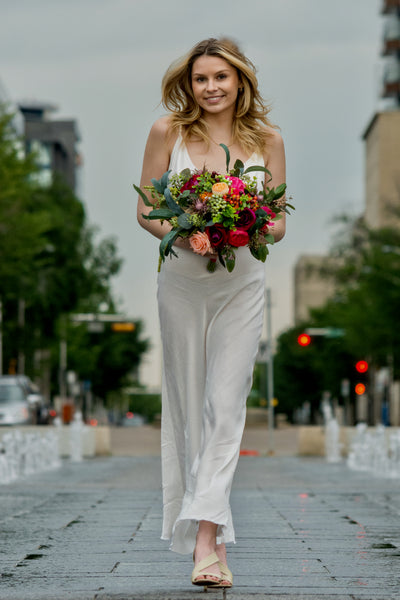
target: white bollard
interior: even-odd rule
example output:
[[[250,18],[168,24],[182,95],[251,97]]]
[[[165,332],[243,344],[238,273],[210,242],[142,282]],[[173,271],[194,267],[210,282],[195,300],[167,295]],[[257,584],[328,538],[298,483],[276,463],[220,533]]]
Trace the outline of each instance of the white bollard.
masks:
[[[341,462],[341,445],[339,440],[340,432],[340,428],[338,423],[335,418],[330,418],[327,422],[325,426],[325,453],[327,462],[332,463],[336,463]]]
[[[83,422],[82,413],[79,411],[77,411],[74,416],[73,421],[70,426],[70,451],[71,461],[78,462],[82,461],[83,455],[83,436],[84,436],[86,427]]]

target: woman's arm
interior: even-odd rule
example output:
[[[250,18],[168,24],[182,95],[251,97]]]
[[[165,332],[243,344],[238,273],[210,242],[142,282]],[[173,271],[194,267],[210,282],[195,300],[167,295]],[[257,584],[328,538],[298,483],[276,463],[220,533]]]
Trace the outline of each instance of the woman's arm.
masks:
[[[266,167],[268,168],[272,175],[272,180],[267,183],[267,186],[276,188],[281,184],[286,182],[285,153],[283,140],[280,134],[276,130],[272,130],[272,134],[273,136],[269,144],[264,158]],[[285,234],[286,224],[286,216],[285,212],[281,212],[282,218],[275,223],[273,227],[272,226],[269,231],[274,237],[276,243],[283,238]],[[285,201],[285,196],[283,196],[281,201]]]
[[[140,186],[143,191],[143,186],[150,186],[152,177],[158,179],[168,170],[171,151],[167,142],[168,122],[168,118],[164,117],[155,122],[150,131],[145,149]],[[137,207],[137,217],[139,224],[157,238],[162,239],[171,228],[168,223],[165,222],[161,225],[160,221],[143,219],[143,215],[148,215],[152,208],[145,205],[141,197],[139,195]],[[155,202],[151,197],[150,192],[146,192],[150,202]]]
[[[144,155],[140,187],[151,185],[151,178],[159,179],[168,169],[173,145],[177,138],[173,136],[168,137],[169,117],[162,117],[155,122],[151,129],[147,142]],[[151,212],[152,208],[145,205],[141,197],[139,195],[137,209],[137,217],[139,224],[157,238],[161,239],[171,230],[171,226],[165,220],[162,225],[159,220],[148,220],[143,218],[143,215],[147,215]],[[190,248],[188,240],[179,238],[175,241],[174,245],[185,248]],[[150,202],[154,202],[149,191],[147,194]]]

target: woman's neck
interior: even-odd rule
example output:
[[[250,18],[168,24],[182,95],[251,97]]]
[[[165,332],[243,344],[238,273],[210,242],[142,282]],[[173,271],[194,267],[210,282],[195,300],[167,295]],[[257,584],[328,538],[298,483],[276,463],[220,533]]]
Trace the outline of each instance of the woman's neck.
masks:
[[[228,142],[231,138],[232,134],[233,112],[228,114],[225,113],[215,114],[206,113],[202,115],[209,127],[209,132],[212,137],[217,137],[219,138],[224,137]]]
[[[231,135],[232,130],[233,118],[233,110],[232,113],[227,114],[226,112],[220,113],[215,115],[211,113],[203,113],[203,118],[206,122],[210,129],[211,133],[214,131],[217,131],[221,133],[225,131]]]

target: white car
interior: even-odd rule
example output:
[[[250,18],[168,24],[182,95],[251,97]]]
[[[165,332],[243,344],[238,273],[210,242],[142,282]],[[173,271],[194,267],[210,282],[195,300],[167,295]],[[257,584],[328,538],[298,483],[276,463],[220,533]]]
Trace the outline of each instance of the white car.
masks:
[[[9,376],[0,376],[0,425],[20,425],[29,424],[34,422],[33,413],[29,399],[29,395],[26,388],[17,376]]]

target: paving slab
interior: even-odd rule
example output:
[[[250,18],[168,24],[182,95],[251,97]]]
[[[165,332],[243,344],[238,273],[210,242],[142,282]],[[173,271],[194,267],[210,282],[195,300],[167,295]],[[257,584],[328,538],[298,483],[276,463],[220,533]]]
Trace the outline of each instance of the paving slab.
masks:
[[[232,507],[238,542],[228,548],[229,562],[235,578],[234,589],[205,592],[190,585],[191,559],[168,551],[168,544],[159,539],[162,519],[160,460],[157,456],[113,456],[74,463],[65,459],[60,470],[34,475],[0,488],[0,600],[183,600],[207,598],[231,600],[394,600],[400,598],[400,481],[373,477],[369,474],[350,472],[345,464],[328,464],[322,459],[308,459],[289,456],[241,457],[232,492]]]

